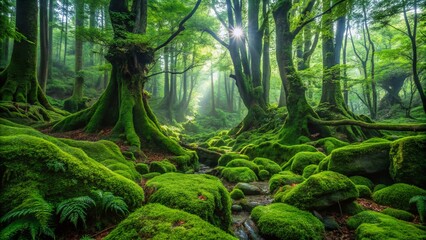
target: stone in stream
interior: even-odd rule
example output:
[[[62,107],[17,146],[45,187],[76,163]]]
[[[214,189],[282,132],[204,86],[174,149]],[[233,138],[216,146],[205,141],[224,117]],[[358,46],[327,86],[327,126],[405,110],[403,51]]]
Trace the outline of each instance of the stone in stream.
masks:
[[[240,189],[246,195],[258,195],[262,194],[262,190],[258,187],[247,183],[239,183],[233,188]]]
[[[240,212],[244,209],[243,208],[241,205],[235,204],[233,206],[232,204],[231,210],[234,212]]]
[[[259,234],[259,230],[258,228],[252,220],[249,217],[243,224],[246,230],[247,231],[250,238],[250,239],[255,240],[260,240],[262,239]]]
[[[235,230],[234,235],[240,240],[249,240],[249,238],[247,234],[243,229],[239,228],[240,229]]]

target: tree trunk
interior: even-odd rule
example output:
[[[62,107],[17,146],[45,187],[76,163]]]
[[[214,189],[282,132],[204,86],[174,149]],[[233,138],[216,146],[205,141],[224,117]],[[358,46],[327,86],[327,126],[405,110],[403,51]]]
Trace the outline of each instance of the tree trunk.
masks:
[[[54,0],[49,0],[49,24],[48,43],[48,65],[49,63],[48,70],[48,79],[51,80],[52,78],[53,58],[53,27],[55,22],[54,18],[55,2]]]
[[[10,104],[4,103],[13,109],[12,101],[18,105],[24,105],[26,117],[36,120],[42,120],[44,121],[52,119],[46,110],[54,110],[47,100],[37,80],[36,73],[37,49],[37,26],[38,8],[36,0],[16,0],[16,29],[27,39],[24,41],[14,41],[14,46],[10,63],[6,69],[0,73],[0,101],[9,102]],[[18,113],[19,117],[22,117],[22,113]],[[33,107],[34,111],[29,110]]]
[[[46,88],[48,75],[49,63],[49,41],[48,37],[49,37],[48,14],[48,0],[40,0],[40,15],[39,13],[40,21],[40,62],[38,78],[41,87],[43,92],[46,92]]]
[[[211,114],[214,115],[216,114],[215,97],[214,90],[214,77],[213,70],[213,66],[211,63],[210,70],[210,74],[211,90]]]
[[[69,15],[68,6],[68,0],[65,0],[65,24],[64,41],[64,52],[63,61],[63,65],[66,66],[67,49],[68,43],[68,13]]]
[[[110,0],[110,16],[114,31],[114,42],[110,45],[107,59],[112,65],[111,79],[106,90],[100,98],[92,107],[77,113],[66,118],[54,126],[54,130],[61,131],[83,128],[88,132],[95,132],[112,127],[112,135],[123,138],[131,146],[130,151],[139,152],[141,147],[157,149],[180,157],[169,159],[175,162],[179,168],[183,170],[189,167],[197,168],[197,156],[192,152],[186,151],[174,141],[164,135],[155,116],[148,105],[147,98],[143,91],[146,81],[147,65],[154,61],[154,50],[145,43],[132,44],[127,41],[127,33],[135,31],[134,26],[144,26],[135,23],[136,19],[135,12],[139,12],[140,21],[147,21],[146,11],[139,9],[139,11],[133,8],[131,12],[128,7],[128,1],[116,0]],[[145,29],[139,29],[138,32],[145,32]],[[141,8],[147,4],[140,3]],[[145,2],[148,0],[139,0]]]
[[[64,109],[71,112],[76,112],[87,107],[83,98],[83,89],[84,85],[83,66],[83,41],[80,33],[79,32],[84,26],[84,0],[76,0],[75,3],[76,14],[75,17],[75,31],[76,29],[75,38],[75,76],[76,74],[74,85],[73,92],[72,96],[68,99],[64,101]]]
[[[269,0],[263,0],[262,13],[264,20],[265,28],[264,26],[263,47],[263,54],[262,52],[263,60],[262,70],[263,95],[264,101],[267,106],[269,104],[270,86],[271,71],[270,60],[270,37],[269,16],[268,10],[269,6]]]

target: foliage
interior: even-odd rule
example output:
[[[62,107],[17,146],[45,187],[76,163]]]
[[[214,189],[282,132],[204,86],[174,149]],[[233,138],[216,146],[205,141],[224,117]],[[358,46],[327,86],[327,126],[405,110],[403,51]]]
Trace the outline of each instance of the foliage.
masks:
[[[91,198],[87,196],[80,196],[82,197],[77,197],[65,200],[59,203],[57,207],[56,213],[59,214],[60,218],[59,222],[62,223],[66,221],[70,222],[77,228],[79,220],[82,222],[84,227],[86,227],[86,220],[87,210],[95,206],[95,201]]]
[[[417,211],[420,217],[420,221],[424,224],[426,223],[426,196],[415,196],[411,198],[410,197],[409,204],[412,205],[416,204]]]
[[[110,192],[104,192],[100,190],[95,190],[97,191],[92,191],[92,195],[93,195],[96,202],[96,208],[100,211],[102,215],[106,216],[111,213],[115,213],[117,215],[127,215],[129,212],[128,207],[123,198],[118,196],[114,196],[114,194]]]

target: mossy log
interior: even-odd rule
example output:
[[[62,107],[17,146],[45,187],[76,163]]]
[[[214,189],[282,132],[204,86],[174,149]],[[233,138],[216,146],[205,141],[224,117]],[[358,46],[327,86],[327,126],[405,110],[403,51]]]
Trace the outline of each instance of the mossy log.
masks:
[[[348,119],[340,120],[327,121],[318,119],[319,118],[310,117],[311,121],[321,125],[333,126],[352,125],[360,126],[360,127],[368,129],[380,130],[403,131],[407,131],[422,132],[426,131],[426,124],[395,124],[373,123],[369,123],[361,121]]]

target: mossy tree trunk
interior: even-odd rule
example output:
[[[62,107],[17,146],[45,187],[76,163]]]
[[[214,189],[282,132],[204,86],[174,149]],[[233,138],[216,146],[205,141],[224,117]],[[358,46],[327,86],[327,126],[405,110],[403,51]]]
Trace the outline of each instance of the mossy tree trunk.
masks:
[[[37,46],[37,38],[38,8],[36,0],[16,0],[16,29],[27,39],[19,41],[14,41],[14,45],[10,63],[4,71],[0,73],[0,101],[20,103],[25,105],[26,113],[31,106],[36,108],[37,113],[33,114],[34,120],[50,120],[50,117],[46,110],[55,110],[48,102],[37,80],[36,74]],[[13,107],[7,110],[14,111]]]
[[[146,42],[136,43],[130,43],[127,39],[127,33],[133,33],[144,34],[147,26],[147,0],[134,1],[130,11],[128,7],[129,1],[111,0],[109,8],[111,21],[114,32],[114,43],[109,46],[109,51],[106,58],[112,65],[111,79],[105,91],[98,101],[92,107],[68,117],[54,126],[54,130],[61,131],[83,128],[88,132],[97,132],[104,129],[112,128],[112,135],[122,138],[133,148],[131,150],[137,151],[142,147],[157,147],[176,155],[192,157],[192,155],[163,133],[155,116],[148,105],[147,97],[144,92],[144,86],[147,80],[146,76],[149,64],[154,61],[154,52],[161,47],[151,48]],[[180,32],[184,29],[182,21],[179,26]],[[191,13],[193,14],[199,5],[199,1]]]
[[[290,29],[290,19],[289,15],[292,7],[292,0],[285,0],[277,3],[273,13],[276,26],[276,45],[281,47],[277,47],[276,52],[280,75],[286,96],[287,102],[288,115],[283,127],[279,136],[281,142],[288,144],[294,144],[303,141],[300,137],[310,138],[314,136],[327,136],[329,133],[327,128],[315,123],[310,120],[311,116],[318,118],[318,116],[306,100],[306,89],[304,86],[300,77],[296,71],[293,61],[293,42],[295,37],[302,28],[298,28],[292,31]],[[310,11],[309,8],[312,9],[313,5],[308,5],[304,12]]]

